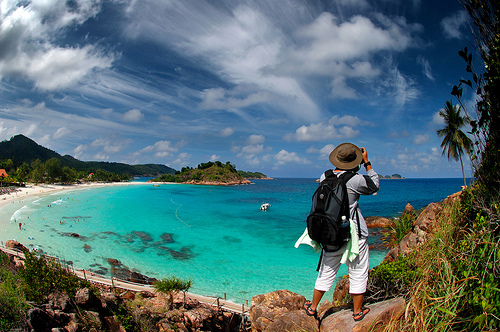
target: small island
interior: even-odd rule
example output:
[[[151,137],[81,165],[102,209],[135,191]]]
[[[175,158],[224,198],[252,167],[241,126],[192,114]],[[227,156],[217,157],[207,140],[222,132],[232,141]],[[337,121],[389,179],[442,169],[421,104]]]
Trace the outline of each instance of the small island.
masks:
[[[403,177],[399,174],[387,175],[383,176],[379,174],[379,179],[405,179],[405,177]]]
[[[163,174],[156,178],[150,180],[147,182],[169,182],[189,184],[210,185],[232,185],[249,184],[252,182],[248,179],[271,179],[259,172],[252,172],[238,171],[235,166],[228,161],[224,165],[221,161],[210,162],[198,164],[197,168],[187,167],[183,167],[180,171],[176,171],[175,174]]]

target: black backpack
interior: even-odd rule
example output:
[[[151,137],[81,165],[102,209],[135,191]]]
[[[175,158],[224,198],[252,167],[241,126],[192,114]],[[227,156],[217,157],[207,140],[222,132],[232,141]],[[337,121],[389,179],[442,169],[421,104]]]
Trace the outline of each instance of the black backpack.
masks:
[[[325,171],[325,179],[319,185],[312,198],[312,206],[311,211],[307,218],[307,224],[308,234],[311,239],[320,243],[325,251],[336,251],[346,242],[350,239],[350,213],[348,196],[346,184],[356,173],[352,172],[345,172],[338,177],[332,170]],[[328,245],[328,250],[324,246]]]

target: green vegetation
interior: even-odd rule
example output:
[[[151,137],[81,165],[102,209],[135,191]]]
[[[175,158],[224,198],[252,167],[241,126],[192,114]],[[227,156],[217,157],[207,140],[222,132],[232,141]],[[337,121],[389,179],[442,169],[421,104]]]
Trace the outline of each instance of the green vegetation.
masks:
[[[239,174],[243,177],[249,179],[264,179],[268,178],[266,175],[260,172],[254,172],[240,171],[239,169],[238,174]]]
[[[174,276],[170,276],[158,281],[154,283],[153,287],[158,291],[168,295],[169,297],[169,306],[171,306],[173,302],[173,292],[178,291],[182,292],[185,294],[189,289],[192,285],[192,280],[183,280]]]
[[[197,168],[185,167],[175,173],[176,175],[164,174],[150,181],[157,182],[198,183],[202,182],[223,183],[238,183],[245,180],[245,177],[240,174],[241,171],[237,171],[236,167],[228,161],[224,164],[219,161],[202,163],[197,166]]]
[[[29,251],[25,251],[25,264],[19,271],[19,277],[23,280],[22,287],[27,300],[41,304],[45,301],[45,297],[51,292],[55,290],[59,290],[67,294],[71,297],[74,297],[78,289],[84,287],[92,288],[90,283],[82,280],[72,273],[63,268],[57,260],[43,255],[39,257]]]
[[[41,165],[47,166],[47,170],[41,170],[36,173],[38,179],[45,177],[45,172],[49,172],[51,176],[62,182],[66,183],[75,178],[75,172],[77,179],[82,179],[79,174],[85,174],[86,177],[91,173],[97,174],[99,172],[103,173],[105,179],[100,181],[117,181],[107,179],[123,177],[129,178],[133,176],[156,176],[160,174],[173,174],[175,170],[164,165],[154,164],[131,165],[120,163],[101,162],[91,161],[86,162],[78,160],[68,155],[63,156],[53,151],[39,145],[32,140],[22,135],[16,135],[8,141],[0,142],[0,168],[4,168],[10,176],[18,180],[13,182],[24,182],[28,180],[34,175],[29,173]]]
[[[472,19],[472,27],[478,44],[477,48],[484,63],[483,74],[479,74],[474,65],[472,54],[465,48],[458,53],[465,61],[467,72],[471,79],[461,79],[459,84],[453,87],[452,95],[456,97],[465,117],[458,114],[459,110],[449,101],[443,115],[446,119],[446,127],[442,133],[444,147],[452,159],[460,155],[460,149],[470,152],[474,172],[475,182],[464,190],[459,201],[443,205],[434,234],[414,255],[415,264],[405,268],[416,270],[421,269],[412,283],[404,316],[385,329],[387,331],[498,331],[500,327],[500,287],[498,282],[500,273],[500,160],[500,92],[500,2],[488,0],[461,0]],[[476,119],[472,118],[463,101],[463,87],[471,89],[477,101],[474,108]],[[401,269],[381,265],[378,275],[388,280],[397,280]],[[459,134],[461,124],[470,123],[474,143],[469,147],[463,135]]]
[[[78,181],[91,181],[114,182],[127,181],[131,180],[131,176],[127,174],[118,174],[99,169],[89,173],[88,171],[78,171],[72,168],[62,165],[60,160],[56,158],[52,158],[44,162],[37,159],[30,164],[24,163],[14,169],[14,164],[11,159],[0,161],[0,168],[4,168],[9,176],[2,180],[3,182],[18,183],[32,182],[35,183],[72,183]]]
[[[392,223],[390,227],[386,232],[386,241],[389,247],[393,248],[398,245],[407,233],[412,230],[416,218],[417,217],[413,214],[404,213],[399,217],[392,219]]]
[[[470,118],[461,116],[460,112],[460,108],[453,105],[452,101],[447,101],[444,109],[439,111],[439,115],[444,118],[445,128],[441,129],[437,131],[438,136],[443,138],[441,145],[443,149],[443,155],[447,152],[448,159],[460,160],[464,182],[464,186],[467,186],[466,182],[462,156],[464,152],[468,155],[471,154],[473,146],[472,140],[461,130],[464,126],[470,124]]]

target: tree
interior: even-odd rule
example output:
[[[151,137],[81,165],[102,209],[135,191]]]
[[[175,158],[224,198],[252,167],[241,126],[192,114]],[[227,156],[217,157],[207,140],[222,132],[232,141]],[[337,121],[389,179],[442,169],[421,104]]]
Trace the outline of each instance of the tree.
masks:
[[[460,160],[461,164],[465,187],[466,183],[462,156],[464,152],[469,155],[472,151],[473,145],[472,140],[460,129],[471,122],[467,117],[462,117],[460,114],[460,108],[453,105],[452,101],[446,101],[444,109],[439,111],[439,115],[444,118],[445,124],[445,128],[441,129],[437,131],[438,136],[443,138],[441,145],[443,149],[443,156],[447,150],[448,159]]]

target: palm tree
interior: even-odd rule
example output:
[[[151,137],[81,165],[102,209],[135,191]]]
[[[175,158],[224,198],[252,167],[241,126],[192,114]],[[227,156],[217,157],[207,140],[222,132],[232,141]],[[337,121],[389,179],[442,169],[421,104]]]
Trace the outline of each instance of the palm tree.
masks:
[[[443,156],[447,150],[448,159],[460,160],[461,164],[464,181],[464,187],[466,184],[462,155],[464,152],[469,155],[472,152],[473,144],[472,140],[460,129],[471,122],[468,117],[462,117],[460,114],[460,108],[452,104],[452,101],[446,101],[444,109],[439,111],[439,115],[444,118],[445,123],[445,127],[437,131],[438,137],[444,137],[441,146],[443,149]]]

